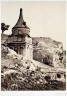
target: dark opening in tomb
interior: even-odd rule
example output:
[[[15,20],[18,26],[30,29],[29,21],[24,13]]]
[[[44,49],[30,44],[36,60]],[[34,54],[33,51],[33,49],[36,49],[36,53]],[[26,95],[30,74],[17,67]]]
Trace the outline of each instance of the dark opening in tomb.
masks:
[[[64,74],[64,78],[66,78],[66,74]]]
[[[61,75],[59,74],[56,75],[58,76],[56,77],[61,78]]]
[[[45,80],[48,81],[52,78],[48,75],[46,77],[45,75]]]
[[[43,57],[43,63],[49,65],[49,60],[46,56],[44,59]]]
[[[50,55],[46,55],[48,56],[44,57],[42,62],[47,65],[52,66],[53,59]]]

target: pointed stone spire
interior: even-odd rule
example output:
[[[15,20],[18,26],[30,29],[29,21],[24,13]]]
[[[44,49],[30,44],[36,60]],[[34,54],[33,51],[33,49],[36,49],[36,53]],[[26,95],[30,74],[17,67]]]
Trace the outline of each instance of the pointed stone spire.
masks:
[[[12,34],[15,35],[19,35],[17,34],[24,35],[29,35],[30,30],[28,26],[27,26],[25,21],[23,19],[22,8],[20,8],[20,13],[19,18],[16,24],[12,29]]]
[[[20,13],[19,18],[15,26],[13,27],[24,27],[23,22],[24,22],[22,12],[22,8],[20,8]]]
[[[22,8],[20,8],[20,17],[22,14]]]

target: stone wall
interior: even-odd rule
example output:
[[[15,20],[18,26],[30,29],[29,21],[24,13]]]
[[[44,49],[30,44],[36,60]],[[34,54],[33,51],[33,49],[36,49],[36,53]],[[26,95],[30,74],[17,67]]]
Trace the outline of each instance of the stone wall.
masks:
[[[27,36],[23,36],[17,35],[18,36],[12,35],[10,35],[8,39],[8,43],[7,46],[15,51],[19,54],[21,54],[25,57],[29,59],[33,59],[33,52],[32,39],[30,36],[29,38],[27,34]]]
[[[18,27],[19,28],[13,28],[12,30],[12,34],[16,35],[20,34],[21,35],[28,34],[29,36],[30,29],[26,28],[22,28]]]
[[[8,43],[13,42],[20,42],[18,41],[23,42],[25,41],[25,36],[21,36],[17,35],[19,36],[11,35],[9,36],[8,37]]]

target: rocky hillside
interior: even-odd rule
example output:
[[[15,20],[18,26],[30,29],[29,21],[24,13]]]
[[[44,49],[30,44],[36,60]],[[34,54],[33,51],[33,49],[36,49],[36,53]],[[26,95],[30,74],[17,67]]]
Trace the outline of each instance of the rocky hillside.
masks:
[[[56,78],[54,77],[58,74],[56,73],[63,72],[61,73],[65,74],[65,70],[60,68],[61,69],[56,69],[52,67],[46,65],[37,61],[33,60],[28,60],[21,55],[15,54],[17,53],[12,50],[6,47],[2,46],[1,50],[2,54],[1,59],[1,82],[2,80],[1,85],[2,90],[65,90],[65,78],[62,78],[62,76],[60,80],[57,76]]]
[[[35,60],[29,60],[21,55],[17,54],[16,52],[12,50],[7,47],[4,46],[3,43],[2,43],[1,48],[1,89],[4,90],[65,90],[66,88],[65,89],[66,83],[65,85],[66,76],[65,69],[63,68],[55,68],[47,65]],[[0,42],[5,42],[6,38],[5,39],[5,40],[3,39],[4,37],[8,37],[5,35],[1,35],[3,36],[2,41]]]
[[[39,45],[41,47],[42,47],[41,44],[45,46],[46,50],[48,47],[48,46],[52,48],[58,48],[60,46],[58,45],[62,43],[60,42],[58,42],[48,37],[32,37],[33,41],[32,39],[34,46]],[[40,42],[40,43],[39,44],[39,42]],[[44,45],[44,43],[45,43],[45,44]]]

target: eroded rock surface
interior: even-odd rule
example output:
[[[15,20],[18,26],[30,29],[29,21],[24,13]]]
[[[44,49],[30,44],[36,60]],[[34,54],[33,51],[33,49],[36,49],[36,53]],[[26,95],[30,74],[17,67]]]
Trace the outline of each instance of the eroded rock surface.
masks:
[[[38,59],[38,61],[31,59],[31,60],[24,57],[23,56],[18,54],[14,51],[7,47],[3,45],[3,44],[2,42],[1,49],[1,89],[4,90],[20,90],[18,91],[23,90],[64,90],[66,89],[65,85],[66,86],[65,82],[66,80],[66,73],[65,68],[59,67],[61,68],[57,67],[52,67],[50,64],[50,67],[48,63],[47,66],[45,63],[39,62],[39,57],[40,59],[40,53],[37,53],[39,52],[37,49],[37,52],[36,56],[39,56]],[[42,52],[44,53],[41,55],[46,56],[48,54],[50,54],[49,61],[50,63],[50,57],[52,56],[51,53],[49,53],[52,52],[50,48],[50,52],[49,51],[44,50],[42,51],[41,49],[41,53]],[[40,48],[42,47],[43,48],[41,44],[37,45],[41,47]],[[47,49],[49,49],[48,47]]]

